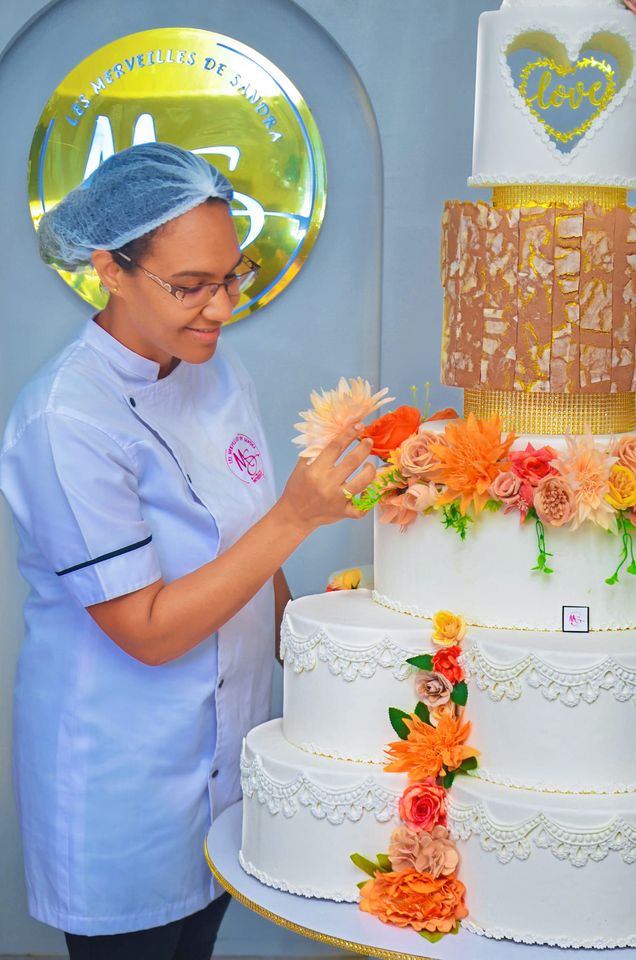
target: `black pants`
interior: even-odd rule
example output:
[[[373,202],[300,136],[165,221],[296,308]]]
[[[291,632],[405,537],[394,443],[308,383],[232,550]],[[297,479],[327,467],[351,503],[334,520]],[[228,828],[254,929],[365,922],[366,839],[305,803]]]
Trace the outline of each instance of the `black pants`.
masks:
[[[65,933],[70,960],[209,960],[222,919],[231,899],[229,893],[225,893],[201,911],[179,920],[157,927],[123,934],[88,936]]]

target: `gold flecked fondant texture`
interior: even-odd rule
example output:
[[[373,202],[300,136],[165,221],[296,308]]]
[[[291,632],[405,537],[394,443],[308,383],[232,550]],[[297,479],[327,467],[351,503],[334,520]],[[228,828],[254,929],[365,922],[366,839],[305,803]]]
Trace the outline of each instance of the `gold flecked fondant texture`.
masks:
[[[445,293],[442,383],[469,389],[510,390],[538,393],[607,393],[636,391],[636,210],[621,206],[608,210],[588,199],[576,208],[558,202],[546,207],[531,203],[514,209],[449,200],[443,212],[442,277]]]

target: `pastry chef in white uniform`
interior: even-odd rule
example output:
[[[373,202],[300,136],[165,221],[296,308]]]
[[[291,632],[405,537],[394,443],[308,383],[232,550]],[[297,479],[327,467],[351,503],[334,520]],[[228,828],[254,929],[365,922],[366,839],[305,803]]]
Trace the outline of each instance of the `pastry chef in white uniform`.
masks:
[[[240,796],[239,751],[246,731],[269,718],[275,626],[290,595],[280,566],[316,527],[357,515],[343,491],[358,492],[374,477],[369,441],[354,444],[355,427],[329,446],[312,464],[300,460],[278,500],[252,381],[219,334],[258,266],[241,254],[230,211],[231,184],[203,158],[162,143],[135,146],[111,157],[42,219],[39,231],[40,254],[48,264],[74,271],[92,263],[110,295],[104,311],[88,319],[78,336],[23,388],[10,415],[0,454],[0,486],[12,510],[19,538],[19,566],[30,588],[25,608],[25,638],[18,665],[14,709],[14,779],[23,839],[29,905],[32,916],[65,932],[71,958],[98,960],[208,960],[228,898],[212,881],[202,848],[209,823]]]

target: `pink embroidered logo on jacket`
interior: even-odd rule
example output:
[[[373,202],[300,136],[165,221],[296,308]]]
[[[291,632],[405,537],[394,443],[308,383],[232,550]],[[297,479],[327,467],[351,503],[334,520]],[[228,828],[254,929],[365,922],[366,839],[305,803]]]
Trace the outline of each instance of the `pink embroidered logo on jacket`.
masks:
[[[255,442],[245,434],[237,434],[225,451],[225,459],[232,473],[245,483],[256,483],[264,477],[261,454]]]

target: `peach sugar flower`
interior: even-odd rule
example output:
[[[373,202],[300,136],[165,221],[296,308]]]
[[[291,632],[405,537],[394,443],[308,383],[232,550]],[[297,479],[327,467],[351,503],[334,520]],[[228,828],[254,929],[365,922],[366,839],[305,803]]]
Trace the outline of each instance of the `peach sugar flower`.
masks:
[[[419,701],[423,702],[430,709],[442,706],[449,702],[453,691],[453,685],[443,674],[431,671],[419,670],[416,676],[415,683],[415,691]]]
[[[608,454],[595,444],[593,436],[589,430],[581,437],[565,437],[567,450],[553,463],[574,493],[575,505],[571,529],[575,529],[586,520],[590,520],[607,531],[614,528],[614,510],[606,498],[610,490],[610,472],[617,458]]]
[[[409,731],[408,739],[389,743],[387,747],[387,757],[392,761],[384,769],[389,772],[407,772],[410,783],[430,777],[435,778],[459,767],[464,760],[478,755],[478,751],[464,744],[471,730],[470,721],[462,724],[461,720],[449,715],[442,716],[436,727],[426,724],[414,714],[404,718],[404,723]]]
[[[610,473],[610,482],[609,491],[606,497],[607,502],[617,510],[622,511],[627,510],[636,505],[636,475],[627,466],[617,463],[612,466]]]
[[[321,392],[313,391],[310,397],[312,409],[300,412],[302,421],[294,425],[300,434],[291,441],[303,449],[298,456],[313,461],[328,443],[348,428],[358,423],[380,407],[394,399],[386,396],[388,388],[383,389],[372,395],[370,383],[362,378],[352,378],[348,381],[342,376],[336,389]]]
[[[418,931],[449,933],[468,913],[464,904],[465,886],[453,876],[434,878],[429,874],[408,871],[399,873],[394,872],[378,873],[361,888],[359,909],[377,917],[384,922],[401,927],[409,926]]]
[[[618,463],[628,468],[636,475],[636,434],[629,434],[620,437],[615,443],[612,450],[612,454],[618,458]]]
[[[462,642],[465,636],[466,630],[466,623],[463,617],[444,610],[436,612],[433,618],[433,630],[431,638],[432,642],[440,646],[453,646]]]
[[[406,479],[412,478],[418,480],[431,480],[431,471],[437,464],[437,457],[431,452],[431,444],[443,440],[443,435],[430,431],[421,431],[406,438],[392,458],[395,464]]]
[[[502,425],[498,415],[489,420],[479,420],[471,413],[466,420],[459,419],[448,423],[445,428],[443,442],[431,443],[431,451],[439,462],[437,467],[431,471],[431,478],[447,487],[438,500],[438,505],[448,504],[460,497],[460,511],[465,515],[472,505],[476,513],[480,513],[490,498],[490,488],[497,475],[512,466],[506,458],[515,439],[514,433],[502,440]]]
[[[379,502],[380,512],[379,519],[380,523],[399,523],[402,531],[415,520],[418,515],[435,506],[438,496],[437,486],[433,483],[414,483],[405,490],[398,492],[390,493]]]
[[[449,837],[448,829],[441,825],[434,826],[431,831],[413,831],[406,826],[401,825],[392,832],[388,854],[393,871],[398,872],[413,870],[429,874],[435,879],[440,876],[448,876],[456,870],[460,858],[455,845]]]
[[[575,495],[563,477],[558,475],[556,476],[546,476],[536,487],[534,499],[534,505],[538,518],[542,521],[552,526],[557,527],[563,526],[569,522],[575,513],[576,507]]]

